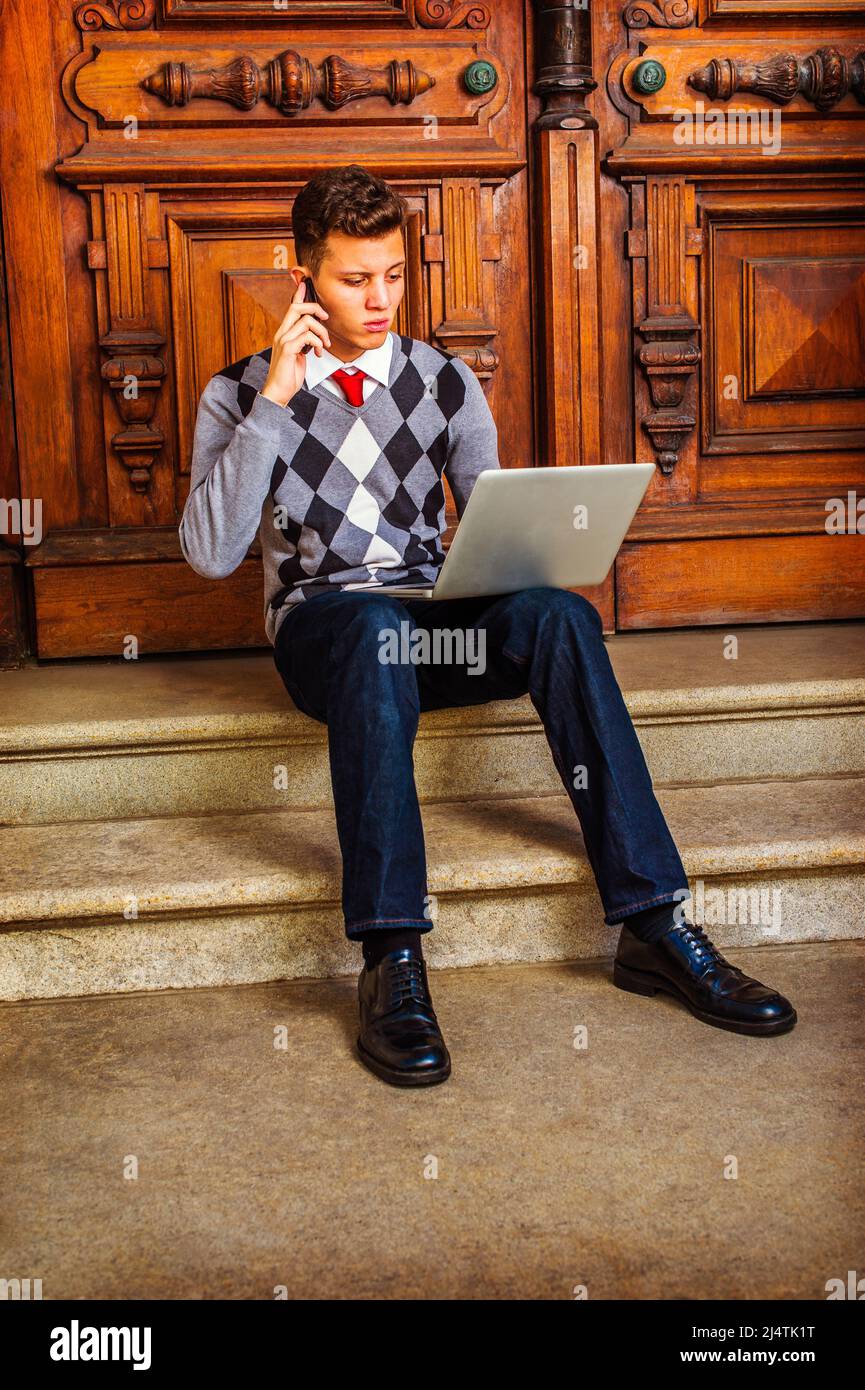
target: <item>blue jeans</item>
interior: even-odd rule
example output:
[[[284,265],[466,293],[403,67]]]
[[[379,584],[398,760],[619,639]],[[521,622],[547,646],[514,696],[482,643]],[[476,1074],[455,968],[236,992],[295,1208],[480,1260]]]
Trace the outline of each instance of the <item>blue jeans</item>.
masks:
[[[683,864],[657,801],[645,759],[605,648],[599,611],[580,594],[541,585],[504,596],[435,601],[389,597],[385,590],[325,592],[303,600],[283,618],[272,654],[283,683],[299,709],[328,727],[330,771],[343,870],[342,904],[347,938],[355,940],[368,929],[431,928],[423,830],[414,777],[413,748],[421,711],[514,698],[528,693],[542,722],[556,768],[576,812],[608,925],[615,925],[636,911],[690,897]],[[406,660],[406,642],[417,629],[462,629],[465,660]],[[404,635],[398,659],[380,660],[385,633]]]

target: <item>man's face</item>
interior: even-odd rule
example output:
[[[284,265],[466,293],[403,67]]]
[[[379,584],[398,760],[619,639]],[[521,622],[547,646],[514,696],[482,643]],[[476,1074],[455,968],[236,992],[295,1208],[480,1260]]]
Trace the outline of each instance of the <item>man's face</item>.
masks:
[[[313,278],[318,299],[330,316],[324,321],[331,340],[331,352],[347,363],[364,351],[382,344],[395,316],[404,293],[405,256],[401,229],[397,228],[380,238],[356,238],[341,232],[330,232],[326,242],[326,254],[319,271]],[[292,273],[298,285],[308,272],[304,267],[295,267]]]

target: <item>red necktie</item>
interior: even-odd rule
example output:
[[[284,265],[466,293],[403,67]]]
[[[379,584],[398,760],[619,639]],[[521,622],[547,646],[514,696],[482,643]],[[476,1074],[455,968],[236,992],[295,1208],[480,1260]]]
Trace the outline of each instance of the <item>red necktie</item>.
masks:
[[[355,406],[363,405],[363,388],[362,383],[367,374],[358,368],[352,374],[342,369],[337,369],[330,374],[332,379],[338,381],[350,403]]]

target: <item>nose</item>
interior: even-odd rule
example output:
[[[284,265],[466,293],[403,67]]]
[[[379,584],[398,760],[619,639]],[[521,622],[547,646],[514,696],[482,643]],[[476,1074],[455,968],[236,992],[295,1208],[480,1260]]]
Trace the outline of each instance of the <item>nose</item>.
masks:
[[[370,295],[372,302],[368,302],[367,306],[368,312],[382,311],[386,311],[388,307],[388,297],[385,283],[370,287]]]

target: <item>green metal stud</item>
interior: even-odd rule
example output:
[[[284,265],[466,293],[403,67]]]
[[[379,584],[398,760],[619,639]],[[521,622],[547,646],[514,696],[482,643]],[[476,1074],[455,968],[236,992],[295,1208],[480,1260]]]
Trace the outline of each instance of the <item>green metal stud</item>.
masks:
[[[496,86],[498,79],[496,71],[492,64],[483,60],[478,60],[471,63],[466,69],[463,75],[465,87],[471,95],[482,95],[488,93]]]
[[[633,84],[636,90],[644,95],[650,95],[660,90],[666,82],[666,73],[662,64],[655,60],[644,60],[638,64],[633,76]]]

